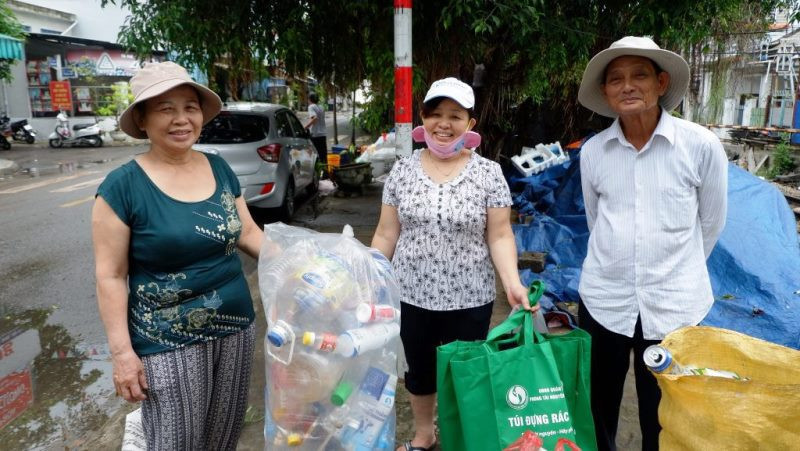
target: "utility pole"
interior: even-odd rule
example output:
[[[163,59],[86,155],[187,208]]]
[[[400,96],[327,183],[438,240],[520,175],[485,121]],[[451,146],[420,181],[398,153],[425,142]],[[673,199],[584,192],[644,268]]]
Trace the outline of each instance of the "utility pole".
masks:
[[[412,149],[411,131],[412,127],[412,89],[413,83],[412,60],[412,0],[394,0],[394,42],[395,64],[395,111],[396,155],[399,157],[411,155]]]

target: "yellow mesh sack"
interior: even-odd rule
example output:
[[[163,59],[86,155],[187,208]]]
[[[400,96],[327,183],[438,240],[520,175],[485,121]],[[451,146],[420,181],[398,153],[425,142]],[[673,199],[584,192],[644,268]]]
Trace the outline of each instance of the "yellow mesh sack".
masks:
[[[656,374],[662,395],[659,411],[659,420],[663,428],[659,438],[660,450],[777,450],[800,449],[800,351],[778,345],[725,329],[701,326],[683,328],[670,333],[661,344],[671,351],[674,359],[681,364],[732,371],[750,380],[745,381],[707,376],[691,376]]]

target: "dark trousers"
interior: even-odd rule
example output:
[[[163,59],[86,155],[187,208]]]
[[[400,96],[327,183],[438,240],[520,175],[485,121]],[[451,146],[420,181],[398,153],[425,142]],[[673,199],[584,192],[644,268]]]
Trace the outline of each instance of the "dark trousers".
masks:
[[[632,338],[609,331],[593,319],[581,302],[579,309],[580,327],[586,330],[592,337],[591,365],[592,375],[591,382],[592,408],[599,451],[614,451],[620,408],[625,380],[630,364],[630,352],[634,352],[634,370],[639,410],[639,417],[642,436],[642,447],[643,451],[658,450],[658,436],[661,429],[658,420],[658,410],[661,394],[655,378],[649,371],[643,361],[643,352],[649,346],[660,342],[656,340],[643,340],[641,318],[637,319],[634,336]]]
[[[430,310],[401,302],[401,326],[400,335],[404,348],[408,369],[404,376],[405,386],[410,393],[421,396],[437,393],[436,347],[457,340],[470,341],[485,340],[489,329],[493,307],[493,302],[481,306],[457,310],[438,311]]]
[[[318,161],[323,164],[327,165],[327,140],[326,136],[315,136],[310,138],[315,147],[318,153]]]

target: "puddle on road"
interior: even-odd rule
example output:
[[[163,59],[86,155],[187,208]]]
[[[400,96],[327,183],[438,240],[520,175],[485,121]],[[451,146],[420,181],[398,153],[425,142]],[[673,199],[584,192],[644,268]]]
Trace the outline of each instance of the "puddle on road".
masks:
[[[64,160],[50,160],[46,161],[37,159],[25,160],[17,162],[19,168],[16,173],[0,176],[0,181],[12,180],[21,177],[38,177],[46,175],[61,174],[73,174],[79,169],[85,169],[94,167],[114,161],[114,158],[106,157],[102,158],[96,157],[85,157],[83,158]]]
[[[62,325],[48,324],[48,318],[54,310],[38,309],[15,311],[0,306],[0,401],[0,441],[5,449],[75,449],[80,447],[91,433],[98,430],[123,403],[113,396],[110,356],[106,345],[92,346],[77,342]]]

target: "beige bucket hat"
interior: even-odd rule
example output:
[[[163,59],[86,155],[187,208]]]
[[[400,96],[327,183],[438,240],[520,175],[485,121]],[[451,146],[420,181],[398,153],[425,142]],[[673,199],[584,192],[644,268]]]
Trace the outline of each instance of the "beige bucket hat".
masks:
[[[609,48],[600,52],[591,59],[584,72],[578,95],[578,101],[585,107],[601,115],[614,118],[618,115],[612,110],[608,104],[602,90],[604,72],[609,63],[617,57],[631,55],[649,58],[670,75],[670,81],[666,91],[659,99],[659,104],[669,112],[679,105],[687,90],[690,76],[690,70],[686,61],[679,55],[673,52],[662,49],[653,41],[646,37],[627,36],[611,44]]]
[[[193,81],[185,68],[173,62],[148,63],[134,74],[130,81],[132,92],[134,96],[134,100],[121,115],[119,124],[122,131],[134,138],[144,139],[148,137],[145,132],[139,129],[134,120],[133,113],[135,106],[139,103],[159,95],[178,86],[186,84],[195,88],[200,96],[201,107],[203,114],[203,125],[209,122],[218,114],[222,107],[222,102],[218,95],[206,87]]]

